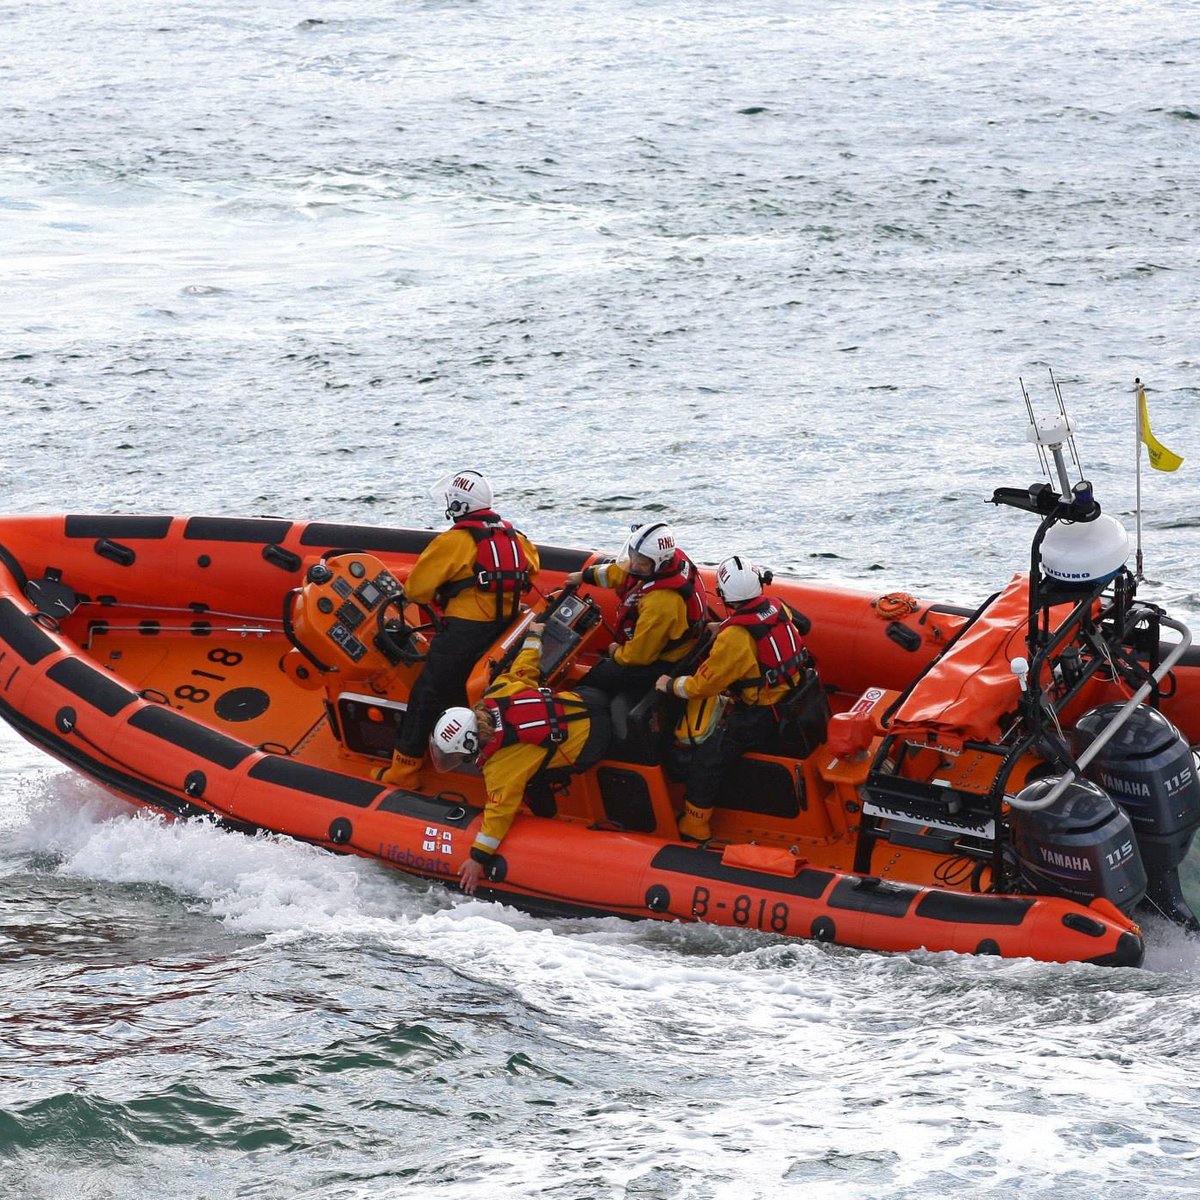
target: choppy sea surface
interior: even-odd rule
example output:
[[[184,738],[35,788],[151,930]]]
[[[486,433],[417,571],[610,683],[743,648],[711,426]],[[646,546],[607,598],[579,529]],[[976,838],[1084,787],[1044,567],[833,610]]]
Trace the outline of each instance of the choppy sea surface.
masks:
[[[0,435],[6,510],[273,514],[421,527],[441,524],[430,482],[459,465],[485,469],[504,512],[540,542],[616,548],[629,522],[664,514],[698,560],[742,552],[779,570],[951,600],[980,600],[1027,562],[1028,518],[984,503],[994,487],[1036,479],[1018,379],[1048,412],[1052,367],[1077,425],[1083,467],[1107,510],[1136,526],[1132,380],[1147,381],[1155,434],[1187,460],[1177,474],[1142,474],[1146,595],[1200,618],[1200,380],[1200,12],[1187,3],[952,2],[713,5],[664,0],[193,1],[30,0],[0,7]],[[1200,1193],[1200,946],[1174,929],[1152,927],[1146,968],[1136,972],[935,955],[872,955],[707,927],[539,920],[295,844],[140,816],[3,731],[0,741],[0,1198],[422,1197],[679,1198],[1183,1197]],[[1195,854],[1184,887],[1200,903]]]

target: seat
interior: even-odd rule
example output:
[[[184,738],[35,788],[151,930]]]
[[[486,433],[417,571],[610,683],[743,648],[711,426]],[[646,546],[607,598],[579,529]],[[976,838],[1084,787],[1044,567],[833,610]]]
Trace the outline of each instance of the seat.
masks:
[[[605,758],[610,761],[652,766],[662,765],[665,722],[662,713],[662,699],[654,689],[650,689],[644,696],[631,702],[630,696],[619,694],[609,703],[612,722],[612,739]]]

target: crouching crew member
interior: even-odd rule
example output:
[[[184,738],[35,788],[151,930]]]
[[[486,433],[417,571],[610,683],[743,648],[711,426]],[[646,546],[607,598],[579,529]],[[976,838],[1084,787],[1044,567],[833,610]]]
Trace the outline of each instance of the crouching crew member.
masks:
[[[429,742],[434,766],[446,772],[472,760],[480,766],[488,795],[480,829],[466,861],[460,867],[460,884],[464,893],[472,895],[508,831],[530,784],[546,771],[577,773],[597,763],[607,747],[610,733],[607,696],[590,688],[555,693],[541,686],[541,636],[543,625],[531,624],[512,667],[494,681],[475,708],[453,707],[440,716]]]
[[[427,660],[413,687],[392,764],[380,777],[395,787],[417,789],[427,741],[438,716],[448,707],[465,703],[465,685],[479,657],[519,615],[522,596],[540,567],[537,549],[527,538],[492,510],[493,489],[478,471],[466,470],[445,477],[434,489],[444,491],[447,518],[454,523],[425,547],[403,585],[408,601],[439,606],[443,615],[442,626],[431,640]]]
[[[609,658],[601,660],[582,681],[613,696],[621,692],[642,693],[653,687],[659,675],[684,658],[696,645],[707,618],[705,588],[693,562],[676,546],[674,533],[664,522],[636,525],[616,562],[587,568],[567,576],[567,583],[585,583],[616,590],[619,598],[614,641]]]
[[[779,722],[775,705],[804,682],[810,660],[802,640],[811,623],[780,600],[763,594],[763,576],[746,558],[730,557],[717,567],[717,592],[730,614],[719,627],[710,650],[694,674],[677,677],[662,675],[657,682],[658,690],[685,699],[712,697],[724,692],[732,698],[722,725],[696,749],[688,771],[685,795],[685,810],[678,827],[685,840],[704,841],[710,836],[710,822],[725,776],[743,754],[769,744]]]

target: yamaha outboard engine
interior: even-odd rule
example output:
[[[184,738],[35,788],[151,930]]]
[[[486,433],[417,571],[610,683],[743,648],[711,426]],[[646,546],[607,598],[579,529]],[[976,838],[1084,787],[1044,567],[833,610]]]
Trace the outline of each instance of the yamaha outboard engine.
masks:
[[[1200,782],[1192,752],[1184,736],[1158,711],[1141,704],[1086,768],[1085,775],[1100,785],[1130,817],[1148,877],[1147,902],[1157,911],[1192,930],[1200,930],[1200,924],[1182,894],[1177,868],[1187,854],[1195,831],[1200,825]],[[1121,710],[1120,702],[1096,707],[1078,720],[1073,741],[1076,756],[1084,751]]]
[[[1086,780],[1073,781],[1051,807],[1033,812],[1013,807],[1010,817],[1015,850],[1025,879],[1037,893],[1067,897],[1085,905],[1095,898],[1104,898],[1129,914],[1145,894],[1147,880],[1129,818],[1102,789]],[[1027,785],[1017,798],[1028,801],[1041,800],[1060,780],[1052,776]]]

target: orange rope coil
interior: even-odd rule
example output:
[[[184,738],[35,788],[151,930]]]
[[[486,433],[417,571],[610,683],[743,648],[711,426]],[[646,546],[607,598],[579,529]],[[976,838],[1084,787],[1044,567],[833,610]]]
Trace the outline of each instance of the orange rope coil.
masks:
[[[919,602],[909,594],[900,592],[892,592],[879,597],[872,602],[872,606],[881,618],[889,621],[900,620],[917,612],[920,607]]]

